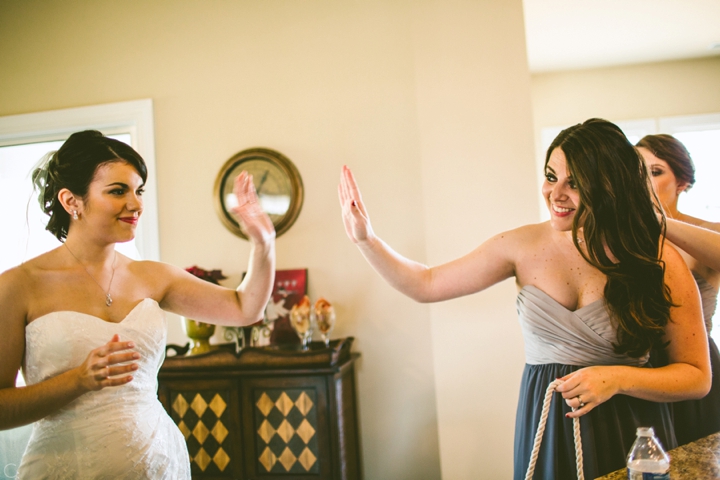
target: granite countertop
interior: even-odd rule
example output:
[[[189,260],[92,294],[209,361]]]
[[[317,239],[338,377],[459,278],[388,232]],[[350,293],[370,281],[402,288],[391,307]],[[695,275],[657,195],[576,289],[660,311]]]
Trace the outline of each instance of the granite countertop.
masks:
[[[670,475],[672,480],[694,480],[699,479],[720,480],[720,433],[715,433],[699,440],[676,448],[668,452],[671,459]],[[627,480],[627,469],[621,469],[595,480]]]

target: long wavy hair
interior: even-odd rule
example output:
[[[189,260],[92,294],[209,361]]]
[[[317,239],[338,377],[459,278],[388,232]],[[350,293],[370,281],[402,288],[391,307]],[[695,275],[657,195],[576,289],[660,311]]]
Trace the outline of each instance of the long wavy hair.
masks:
[[[573,242],[585,260],[606,275],[607,281],[604,291],[604,300],[611,317],[617,323],[615,352],[637,358],[642,357],[653,347],[661,346],[665,328],[670,318],[670,309],[673,305],[669,289],[664,282],[664,263],[661,259],[665,219],[658,220],[658,202],[653,192],[647,170],[640,155],[617,126],[603,119],[592,119],[566,129],[557,136],[547,151],[546,166],[552,151],[559,147],[567,158],[567,166],[577,187],[580,199],[573,222],[572,230]],[[578,228],[582,228],[587,252],[580,248],[577,235]]]
[[[67,238],[70,222],[70,217],[63,207],[58,197],[59,190],[66,188],[74,194],[86,201],[89,186],[93,179],[98,168],[104,164],[125,161],[134,167],[145,183],[147,179],[147,167],[141,156],[130,146],[118,140],[103,136],[100,132],[92,130],[73,133],[56,152],[51,152],[46,163],[33,171],[32,177],[34,185],[39,191],[38,199],[42,210],[50,217],[46,229],[62,242]]]

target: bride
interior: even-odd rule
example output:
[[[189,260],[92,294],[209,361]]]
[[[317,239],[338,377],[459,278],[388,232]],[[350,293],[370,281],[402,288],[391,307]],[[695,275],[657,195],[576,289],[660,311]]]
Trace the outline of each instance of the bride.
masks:
[[[253,244],[246,276],[236,291],[200,280],[177,267],[151,261],[135,261],[115,251],[115,243],[132,240],[143,209],[142,194],[148,171],[142,158],[130,147],[93,130],[72,134],[47,163],[33,173],[43,211],[50,217],[46,228],[62,242],[62,246],[0,274],[0,429],[9,429],[35,422],[31,438],[20,466],[18,479],[134,478],[190,479],[189,457],[184,439],[157,399],[157,372],[164,358],[166,324],[163,310],[217,325],[248,325],[260,319],[273,287],[275,230],[268,216],[260,209],[251,176],[244,172],[236,178],[235,191],[239,204],[235,211]],[[14,381],[21,366],[28,387],[17,388]]]

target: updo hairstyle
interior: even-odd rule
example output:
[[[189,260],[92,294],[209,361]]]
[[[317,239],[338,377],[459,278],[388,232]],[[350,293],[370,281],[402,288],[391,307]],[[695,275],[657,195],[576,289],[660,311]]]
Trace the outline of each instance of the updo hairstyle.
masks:
[[[635,146],[645,148],[651,152],[658,158],[666,162],[672,171],[679,183],[687,183],[686,191],[690,189],[695,182],[695,168],[689,152],[681,142],[672,136],[667,134],[659,134],[657,135],[648,135],[642,138]]]
[[[145,183],[147,176],[147,168],[143,159],[132,147],[118,140],[104,136],[99,131],[88,130],[74,133],[65,141],[58,151],[53,153],[46,164],[34,170],[32,176],[33,182],[39,192],[38,198],[42,211],[50,216],[46,229],[62,242],[67,236],[70,223],[70,216],[59,201],[58,194],[64,187],[76,196],[86,200],[89,187],[99,166],[110,163],[125,161],[134,167]]]

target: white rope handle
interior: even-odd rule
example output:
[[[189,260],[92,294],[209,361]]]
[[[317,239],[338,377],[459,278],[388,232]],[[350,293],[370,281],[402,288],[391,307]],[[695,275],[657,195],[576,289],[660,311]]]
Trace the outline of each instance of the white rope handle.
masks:
[[[550,383],[546,391],[543,403],[542,411],[532,450],[530,461],[526,475],[524,480],[532,480],[534,473],[539,451],[546,425],[551,401],[555,388],[564,382],[558,379]],[[573,428],[575,449],[577,474],[578,480],[584,480],[582,447],[579,418],[573,418]]]

